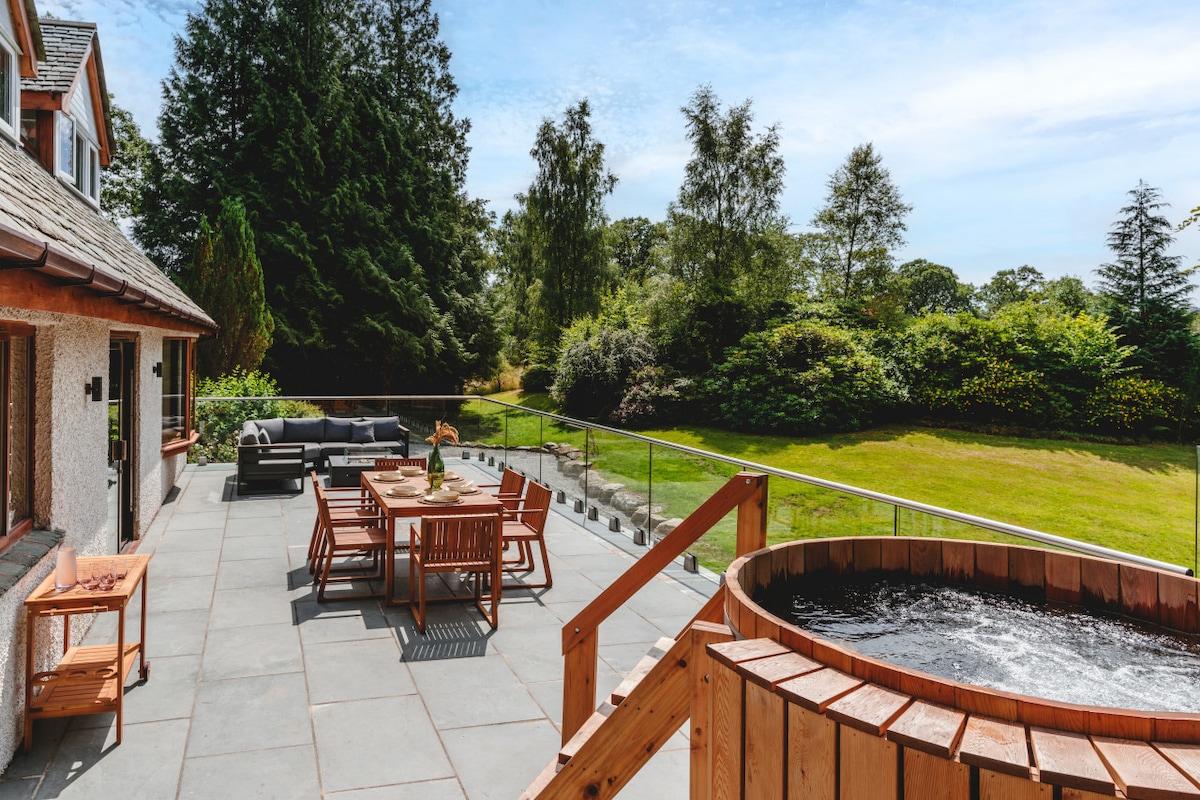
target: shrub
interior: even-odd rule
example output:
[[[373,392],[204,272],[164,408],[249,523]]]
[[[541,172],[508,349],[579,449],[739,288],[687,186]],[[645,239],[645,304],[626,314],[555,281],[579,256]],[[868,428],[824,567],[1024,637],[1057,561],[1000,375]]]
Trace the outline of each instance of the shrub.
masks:
[[[282,400],[273,399],[278,393],[277,383],[268,375],[258,371],[236,370],[232,373],[215,378],[198,380],[196,391],[198,398],[241,398],[245,397],[264,398],[252,400],[221,399],[198,402],[196,408],[197,427],[201,437],[189,454],[190,462],[203,455],[212,463],[236,462],[238,440],[244,420],[287,416],[298,417],[316,417],[324,415],[319,407],[304,401]]]
[[[723,421],[736,429],[803,434],[863,428],[875,421],[879,415],[902,400],[900,388],[889,374],[885,361],[869,351],[870,334],[864,331],[853,331],[818,321],[791,322],[760,333],[748,334],[705,384],[703,392]]]
[[[598,322],[583,321],[572,326],[564,336],[564,343],[551,392],[564,409],[572,415],[591,418],[600,417],[619,404],[633,375],[639,371],[656,363],[654,349],[645,331],[601,326]]]
[[[669,378],[659,367],[651,366],[638,371],[634,376],[620,403],[610,416],[616,425],[631,428],[643,428],[672,425],[681,419],[687,404],[688,394],[693,385],[690,379],[681,377]]]
[[[1098,386],[1085,403],[1084,414],[1088,426],[1103,432],[1119,434],[1143,434],[1179,424],[1183,407],[1183,396],[1181,392],[1159,381],[1136,376],[1124,376]]]
[[[521,375],[520,384],[522,391],[529,393],[541,393],[548,392],[555,378],[555,367],[540,364],[528,367]]]

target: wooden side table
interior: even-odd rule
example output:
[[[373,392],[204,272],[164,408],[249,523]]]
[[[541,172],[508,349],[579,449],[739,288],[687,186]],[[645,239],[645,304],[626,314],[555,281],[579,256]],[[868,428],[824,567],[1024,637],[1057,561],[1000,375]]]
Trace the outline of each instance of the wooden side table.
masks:
[[[80,585],[61,592],[56,590],[54,572],[47,576],[25,601],[27,620],[26,640],[27,644],[24,737],[24,750],[31,750],[33,720],[111,712],[116,713],[116,743],[120,744],[122,735],[124,686],[135,661],[139,661],[139,675],[142,681],[148,679],[149,667],[145,651],[147,595],[146,581],[150,555],[125,555],[121,556],[81,558],[77,561],[80,573],[102,561],[110,561],[126,572],[124,578],[118,579],[111,590],[85,589]],[[118,642],[114,645],[70,646],[70,619],[73,614],[118,611]],[[63,656],[56,668],[43,672],[34,672],[35,625],[37,620],[62,615],[64,623]],[[127,642],[125,635],[125,613],[129,601],[140,585],[142,589],[140,641]]]

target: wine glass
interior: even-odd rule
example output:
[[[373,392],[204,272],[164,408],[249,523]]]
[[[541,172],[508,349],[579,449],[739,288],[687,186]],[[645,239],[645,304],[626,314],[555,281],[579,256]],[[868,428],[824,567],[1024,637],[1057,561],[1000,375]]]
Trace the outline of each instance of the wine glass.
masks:
[[[98,565],[90,564],[81,564],[79,568],[79,582],[82,588],[86,590],[94,590],[98,587],[99,573],[99,569]]]
[[[104,560],[99,563],[98,568],[98,586],[101,591],[111,591],[115,585],[116,577],[112,560]]]

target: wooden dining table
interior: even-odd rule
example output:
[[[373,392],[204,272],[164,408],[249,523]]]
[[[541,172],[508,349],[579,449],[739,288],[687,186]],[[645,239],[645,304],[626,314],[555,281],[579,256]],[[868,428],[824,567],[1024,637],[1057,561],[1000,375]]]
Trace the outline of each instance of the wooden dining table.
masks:
[[[361,484],[380,508],[384,510],[386,517],[387,547],[385,562],[385,586],[384,599],[386,605],[405,606],[409,604],[409,598],[395,599],[394,593],[395,552],[396,546],[396,520],[401,519],[419,519],[426,516],[434,516],[493,513],[500,517],[505,507],[497,496],[481,490],[476,493],[460,495],[459,502],[452,504],[434,504],[423,500],[424,495],[413,497],[392,497],[387,492],[391,487],[406,485],[416,486],[428,492],[428,479],[425,474],[406,478],[402,481],[379,481],[380,471],[364,471],[361,477]]]

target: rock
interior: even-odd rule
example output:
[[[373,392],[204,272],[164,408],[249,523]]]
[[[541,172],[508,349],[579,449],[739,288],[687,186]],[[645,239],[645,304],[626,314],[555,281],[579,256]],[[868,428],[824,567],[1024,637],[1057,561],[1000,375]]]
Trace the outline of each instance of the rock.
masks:
[[[646,500],[644,497],[622,489],[615,492],[609,501],[610,505],[619,512],[626,515],[630,514],[640,506],[646,504]]]
[[[672,518],[660,522],[652,527],[653,533],[656,537],[663,538],[675,530],[683,522],[683,518]]]
[[[624,484],[614,483],[604,483],[599,487],[598,496],[601,502],[609,504],[616,493],[624,488]]]
[[[579,461],[562,462],[562,473],[567,477],[577,477],[582,475],[586,469],[586,463]]]

